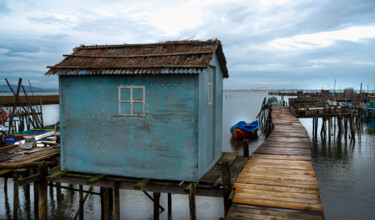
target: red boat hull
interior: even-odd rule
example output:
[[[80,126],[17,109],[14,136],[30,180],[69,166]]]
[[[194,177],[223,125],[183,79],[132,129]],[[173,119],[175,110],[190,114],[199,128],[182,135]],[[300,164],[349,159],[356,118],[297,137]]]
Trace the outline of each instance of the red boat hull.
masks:
[[[251,132],[246,132],[242,130],[238,129],[233,129],[235,130],[231,132],[232,136],[232,137],[239,139],[241,139],[248,138],[257,136],[257,130],[259,129],[256,129]]]

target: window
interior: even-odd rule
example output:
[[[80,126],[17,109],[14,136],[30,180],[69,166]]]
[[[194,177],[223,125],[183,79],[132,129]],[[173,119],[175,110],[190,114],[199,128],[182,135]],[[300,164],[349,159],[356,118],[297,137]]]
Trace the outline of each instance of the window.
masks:
[[[212,83],[208,83],[208,105],[211,105],[212,103],[213,90],[212,89]]]
[[[119,86],[119,113],[120,115],[133,116],[145,116],[145,86]]]

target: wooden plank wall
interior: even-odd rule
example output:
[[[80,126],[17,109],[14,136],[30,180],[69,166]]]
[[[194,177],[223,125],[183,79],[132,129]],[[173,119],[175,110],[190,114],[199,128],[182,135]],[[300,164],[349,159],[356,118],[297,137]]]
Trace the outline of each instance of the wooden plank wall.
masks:
[[[255,151],[242,170],[234,185],[235,193],[233,200],[233,204],[227,216],[227,219],[324,219],[322,204],[321,204],[318,185],[313,168],[311,158],[310,141],[306,130],[296,117],[294,117],[287,107],[279,106],[272,106],[272,121],[275,127],[272,133],[266,141]]]

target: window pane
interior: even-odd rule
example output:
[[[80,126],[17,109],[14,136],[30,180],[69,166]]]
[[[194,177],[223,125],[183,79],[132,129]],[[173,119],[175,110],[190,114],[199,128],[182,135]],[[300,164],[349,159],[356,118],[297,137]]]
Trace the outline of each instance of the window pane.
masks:
[[[143,89],[141,88],[133,88],[133,100],[143,100]]]
[[[119,88],[121,89],[121,93],[120,100],[128,100],[132,99],[130,97],[130,88]]]
[[[143,111],[143,103],[141,102],[134,102],[133,105],[133,114],[141,114],[145,113]]]
[[[121,110],[120,114],[131,114],[130,108],[131,104],[130,102],[121,102],[120,104]]]

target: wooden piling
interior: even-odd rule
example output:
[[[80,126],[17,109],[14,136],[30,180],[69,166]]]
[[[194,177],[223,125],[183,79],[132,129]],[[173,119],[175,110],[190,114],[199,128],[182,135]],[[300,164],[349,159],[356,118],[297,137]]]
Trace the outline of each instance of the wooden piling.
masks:
[[[244,157],[249,157],[249,141],[247,138],[243,140],[243,153]]]
[[[332,119],[330,116],[328,119],[328,137],[330,143],[331,141],[331,131],[332,123]]]
[[[39,205],[38,207],[39,201],[39,182],[37,181],[33,183],[34,205],[34,215],[36,220],[36,216],[39,216]],[[37,172],[37,168],[33,168],[33,173],[36,174]]]
[[[229,165],[226,161],[222,165],[222,174],[223,186],[224,210],[225,216],[226,216],[228,212],[231,205],[231,199],[230,201],[229,196],[232,190],[231,177]]]
[[[46,220],[47,218],[47,182],[46,177],[48,174],[48,169],[44,161],[39,165],[39,211],[39,220]]]
[[[7,189],[8,179],[6,176],[4,179],[4,191],[7,192]]]
[[[13,195],[13,219],[16,220],[18,219],[19,200],[19,190],[18,175],[16,174],[14,174],[13,179],[14,179],[13,184],[14,182],[13,187],[14,190]]]
[[[119,184],[120,183],[116,182],[114,184],[114,212],[115,220],[119,220],[120,218],[120,197],[119,188]]]
[[[112,213],[113,209],[113,189],[111,188],[107,188],[108,190],[108,197],[109,207]]]
[[[171,220],[172,218],[172,198],[171,193],[168,193],[168,219]]]
[[[79,219],[82,220],[84,219],[83,201],[83,186],[81,185],[79,185]]]
[[[190,188],[189,197],[189,202],[190,216],[190,220],[196,220],[196,213],[195,196],[195,188],[194,183],[190,183],[189,188]]]
[[[109,220],[110,218],[109,206],[108,201],[108,188],[103,188],[102,205],[103,206],[104,218],[105,220]]]
[[[154,220],[159,220],[159,213],[160,197],[160,192],[153,192],[154,206]]]

